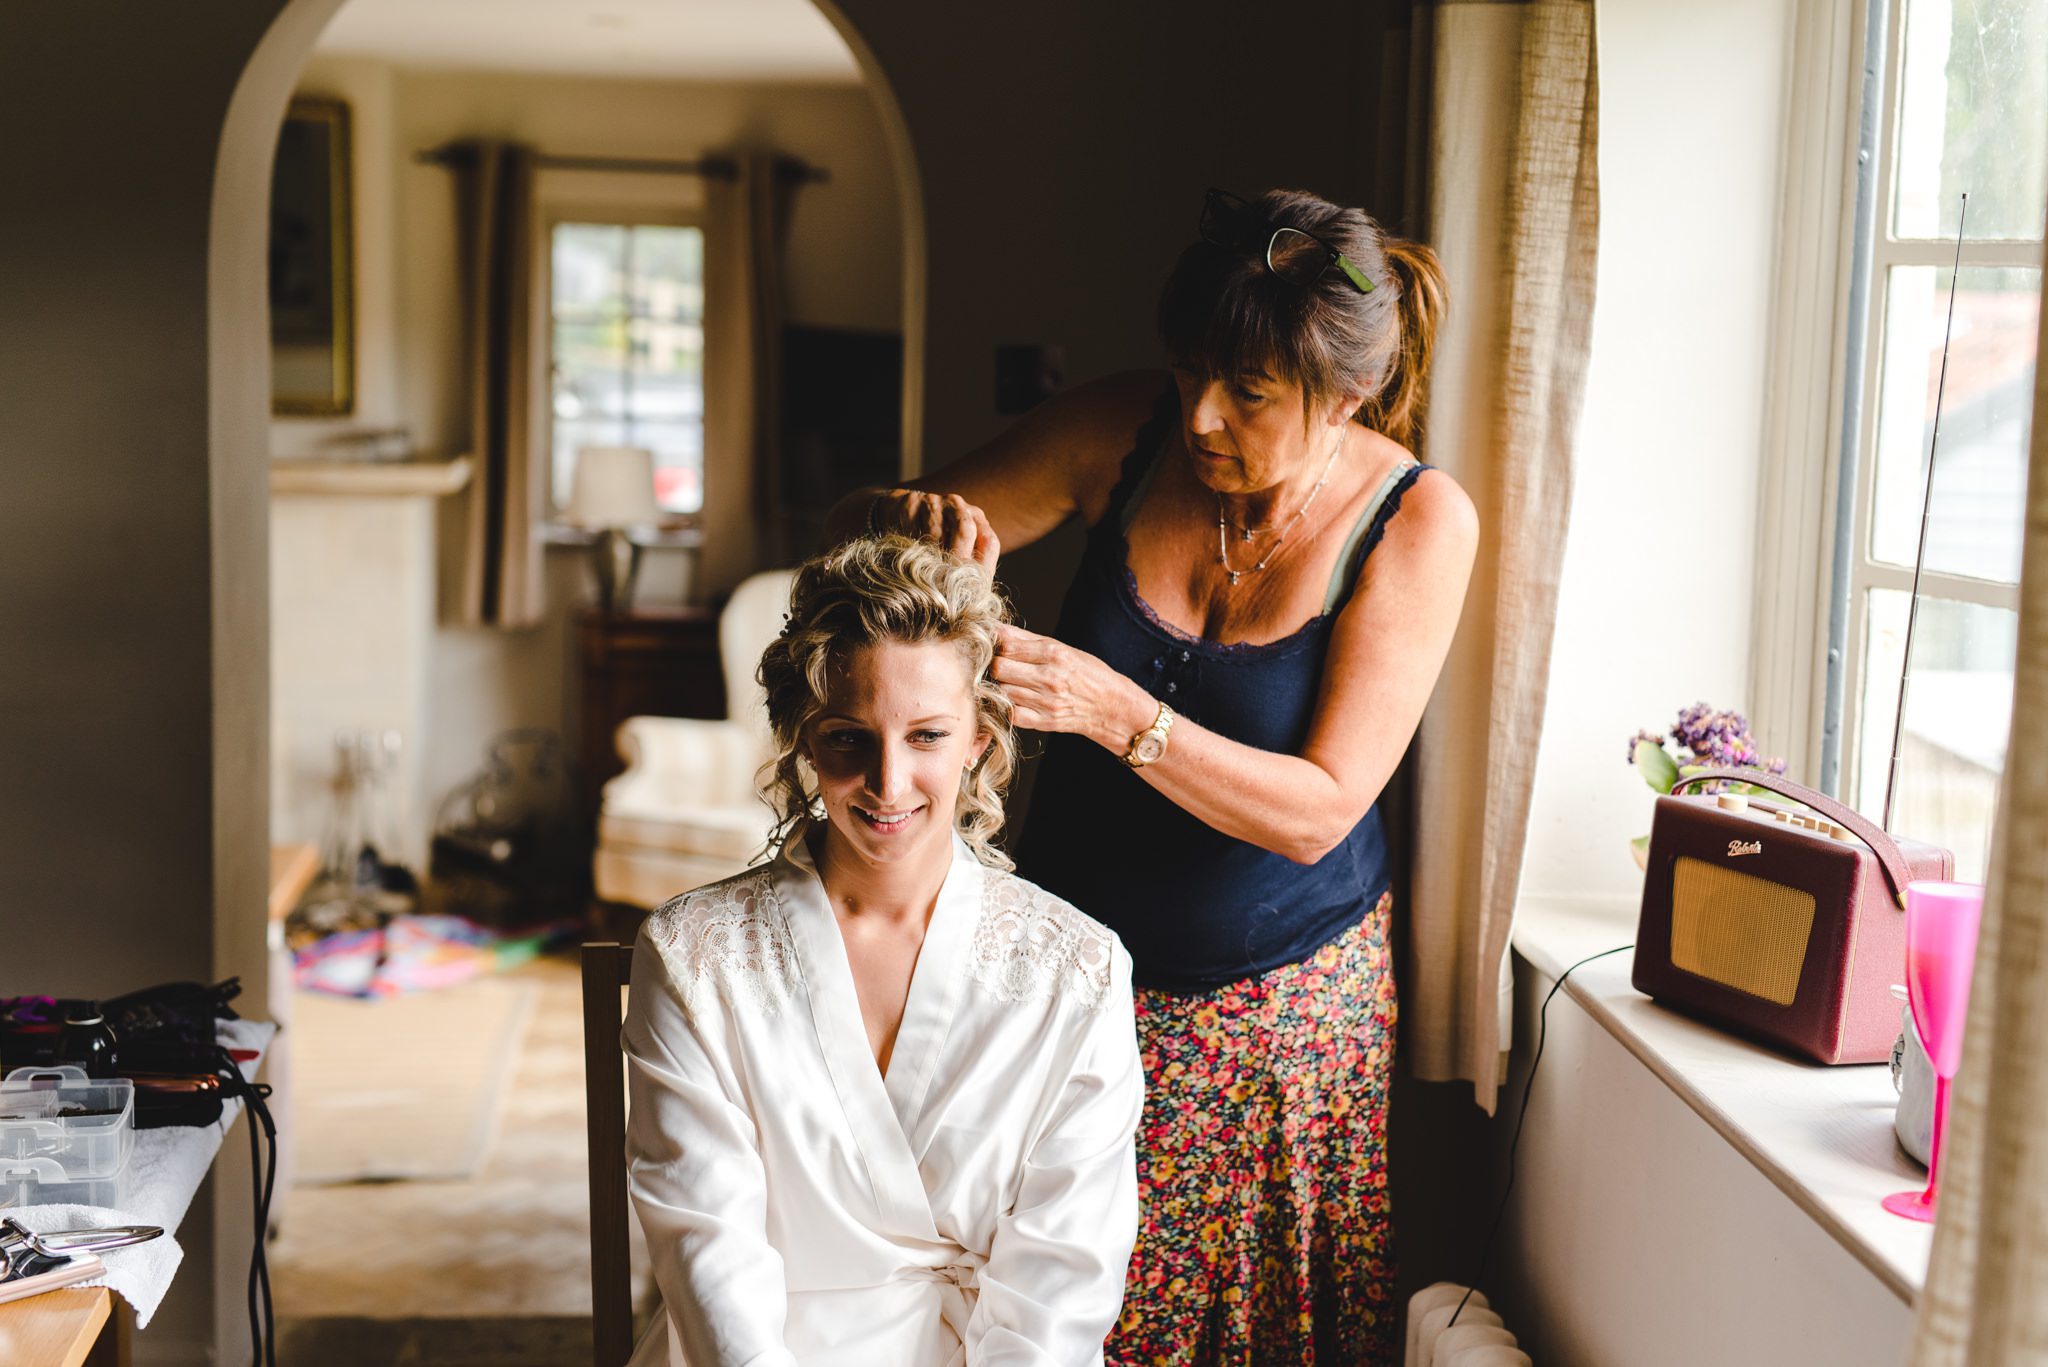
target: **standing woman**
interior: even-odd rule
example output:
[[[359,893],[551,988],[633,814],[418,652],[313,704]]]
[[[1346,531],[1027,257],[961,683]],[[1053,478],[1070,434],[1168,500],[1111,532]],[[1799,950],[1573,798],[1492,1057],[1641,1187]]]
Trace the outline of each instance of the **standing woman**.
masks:
[[[1133,955],[1147,1093],[1138,1151],[1142,1222],[1110,1363],[1377,1363],[1398,1361],[1385,1143],[1395,1024],[1388,850],[1376,803],[1416,729],[1454,635],[1478,536],[1471,502],[1452,480],[1409,453],[1446,290],[1433,252],[1385,233],[1368,215],[1301,192],[1271,191],[1251,201],[1211,190],[1198,228],[1163,289],[1157,318],[1173,374],[1115,376],[1052,399],[990,445],[910,487],[851,495],[835,522],[924,535],[992,568],[999,548],[1027,545],[1078,514],[1091,530],[1053,637],[1006,627],[995,669],[1020,725],[1050,733],[1019,861],[1032,879],[1114,928]]]

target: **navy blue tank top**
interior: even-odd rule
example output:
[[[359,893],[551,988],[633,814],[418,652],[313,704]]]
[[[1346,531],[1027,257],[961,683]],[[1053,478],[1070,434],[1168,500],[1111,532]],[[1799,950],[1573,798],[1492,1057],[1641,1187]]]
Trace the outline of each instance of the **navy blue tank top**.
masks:
[[[1182,992],[1204,991],[1303,960],[1356,924],[1389,885],[1389,859],[1377,806],[1324,858],[1309,867],[1219,832],[1161,795],[1106,750],[1081,736],[1048,736],[1018,853],[1019,873],[1115,929],[1134,958],[1135,980],[1142,986]],[[1159,620],[1140,596],[1128,565],[1125,529],[1177,420],[1176,398],[1169,392],[1140,433],[1102,518],[1090,529],[1082,565],[1066,596],[1054,635],[1134,679],[1189,720],[1245,745],[1298,755],[1308,736],[1336,614],[1422,466],[1404,462],[1360,520],[1338,562],[1324,612],[1281,640],[1258,644],[1222,644],[1187,635]]]

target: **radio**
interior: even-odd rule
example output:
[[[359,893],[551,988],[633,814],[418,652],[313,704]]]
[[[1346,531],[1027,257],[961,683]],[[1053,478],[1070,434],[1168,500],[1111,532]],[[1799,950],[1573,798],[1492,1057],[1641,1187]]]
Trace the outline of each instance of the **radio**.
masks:
[[[1655,807],[1632,977],[1635,988],[1683,1012],[1828,1065],[1886,1061],[1899,1028],[1899,1010],[1890,988],[1905,979],[1904,889],[1909,880],[1952,878],[1953,855],[1940,847],[1891,837],[1865,818],[1823,794],[1764,772],[1746,769],[1705,769],[1681,778]],[[1767,790],[1806,810],[1736,794],[1688,795],[1684,788],[1723,779]]]

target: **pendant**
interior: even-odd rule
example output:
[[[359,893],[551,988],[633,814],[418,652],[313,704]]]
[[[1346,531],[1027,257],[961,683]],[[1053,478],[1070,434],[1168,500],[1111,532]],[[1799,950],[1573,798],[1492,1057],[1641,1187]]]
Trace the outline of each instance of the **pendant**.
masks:
[[[1247,543],[1252,542],[1254,533],[1251,527],[1247,526],[1240,530],[1240,541]]]
[[[1241,572],[1234,570],[1227,571],[1229,585],[1233,587],[1237,585],[1241,576]]]

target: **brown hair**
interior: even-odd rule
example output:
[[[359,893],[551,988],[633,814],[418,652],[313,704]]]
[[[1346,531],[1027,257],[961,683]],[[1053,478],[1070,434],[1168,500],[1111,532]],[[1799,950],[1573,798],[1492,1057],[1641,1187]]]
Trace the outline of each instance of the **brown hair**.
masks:
[[[1004,822],[1003,795],[1017,762],[1017,747],[1009,699],[989,675],[1000,625],[1009,619],[1008,607],[985,571],[929,542],[889,535],[855,539],[808,561],[797,570],[785,626],[760,660],[756,678],[764,689],[775,757],[764,770],[764,788],[778,819],[769,843],[776,846],[813,813],[814,796],[798,746],[804,729],[822,709],[830,687],[829,671],[851,650],[887,641],[914,644],[940,640],[958,645],[970,681],[978,728],[992,739],[986,753],[963,773],[955,829],[983,864],[1008,869],[1012,861],[993,843]]]
[[[1255,251],[1230,250],[1199,240],[1183,252],[1161,292],[1157,326],[1171,360],[1207,376],[1264,371],[1303,388],[1305,421],[1316,407],[1361,390],[1367,395],[1353,419],[1408,447],[1416,443],[1426,401],[1426,381],[1438,329],[1449,304],[1437,255],[1426,245],[1392,236],[1362,210],[1338,206],[1305,191],[1271,190],[1251,201],[1254,209],[1271,227],[1293,227],[1329,243],[1360,269],[1376,288],[1362,293],[1334,266],[1306,288],[1282,279],[1265,268],[1263,240]]]

